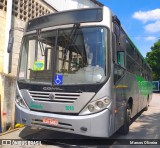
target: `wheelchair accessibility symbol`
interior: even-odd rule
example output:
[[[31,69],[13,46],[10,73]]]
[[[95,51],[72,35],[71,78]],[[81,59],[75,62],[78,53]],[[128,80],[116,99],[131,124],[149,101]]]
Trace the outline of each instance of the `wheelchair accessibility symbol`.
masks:
[[[54,78],[54,84],[57,85],[62,85],[63,81],[63,75],[55,75]]]

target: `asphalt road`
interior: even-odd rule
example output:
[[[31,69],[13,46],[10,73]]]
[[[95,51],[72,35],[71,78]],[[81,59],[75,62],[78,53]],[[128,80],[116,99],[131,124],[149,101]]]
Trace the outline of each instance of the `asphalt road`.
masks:
[[[142,147],[146,148],[151,147],[160,147],[160,145],[118,145],[124,142],[125,144],[125,139],[130,139],[126,141],[128,141],[133,140],[131,141],[137,142],[138,140],[143,142],[148,140],[153,139],[152,141],[158,139],[160,139],[160,94],[153,94],[152,100],[149,107],[148,111],[143,111],[136,116],[130,126],[130,131],[128,135],[124,136],[120,135],[121,134],[116,133],[111,137],[109,139],[105,139],[93,138],[91,139],[88,137],[65,133],[46,130],[42,130],[32,129],[29,127],[22,128],[10,133],[0,135],[0,139],[22,139],[27,141],[28,140],[38,140],[36,139],[42,140],[42,145],[40,146],[35,146],[31,145],[27,146],[22,146],[25,147],[34,148],[36,147],[41,148],[45,147],[50,148],[50,147],[54,148],[61,147],[67,148],[65,147],[86,147],[103,148],[101,147],[108,148],[117,148],[121,147],[126,148],[135,147],[137,148]],[[18,145],[14,146],[10,146],[6,145],[8,146],[0,146],[1,147],[5,148],[15,147],[23,147],[21,146]],[[58,141],[52,140],[54,139],[64,139]],[[110,142],[111,145],[107,145],[107,142]],[[44,139],[48,139],[46,140],[44,142]]]

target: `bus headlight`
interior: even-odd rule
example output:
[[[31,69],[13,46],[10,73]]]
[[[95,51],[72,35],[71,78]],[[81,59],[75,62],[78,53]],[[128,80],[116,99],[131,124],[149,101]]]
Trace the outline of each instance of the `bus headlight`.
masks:
[[[28,109],[28,108],[24,100],[18,95],[16,97],[16,101],[18,105],[26,109]]]
[[[81,111],[80,115],[83,115],[95,113],[100,111],[106,108],[111,104],[111,100],[109,98],[105,97],[103,98],[102,98],[98,100],[91,102]]]
[[[106,98],[105,97],[104,102],[106,105],[109,104],[110,104],[110,99]]]
[[[104,107],[104,103],[102,101],[98,101],[96,104],[99,108],[103,108]]]
[[[88,110],[91,112],[95,111],[94,110],[94,106],[91,104],[89,105],[88,106]]]

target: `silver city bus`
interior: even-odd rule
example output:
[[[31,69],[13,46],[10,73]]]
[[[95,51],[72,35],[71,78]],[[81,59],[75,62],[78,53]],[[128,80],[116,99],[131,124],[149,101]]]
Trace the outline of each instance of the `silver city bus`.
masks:
[[[99,8],[73,10],[55,13],[33,19],[27,23],[22,41],[19,63],[17,82],[16,109],[16,122],[24,124],[28,126],[35,126],[39,128],[54,130],[95,137],[109,137],[118,130],[123,134],[129,133],[129,125],[132,118],[143,109],[147,111],[151,96],[152,91],[151,74],[151,69],[145,61],[141,54],[122,28],[119,20],[106,6]]]

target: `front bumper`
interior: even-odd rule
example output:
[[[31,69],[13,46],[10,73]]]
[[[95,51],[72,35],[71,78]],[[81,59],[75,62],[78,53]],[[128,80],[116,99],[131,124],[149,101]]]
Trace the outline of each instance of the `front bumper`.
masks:
[[[88,136],[95,137],[108,137],[112,134],[108,131],[110,131],[111,115],[110,111],[107,109],[104,110],[98,113],[90,115],[80,116],[63,115],[47,113],[38,112],[25,109],[21,107],[16,103],[16,122],[24,124],[28,126],[34,126],[45,129],[53,130],[71,133]],[[45,118],[56,119],[58,120],[58,125],[56,126],[51,125],[43,123],[43,119]]]

